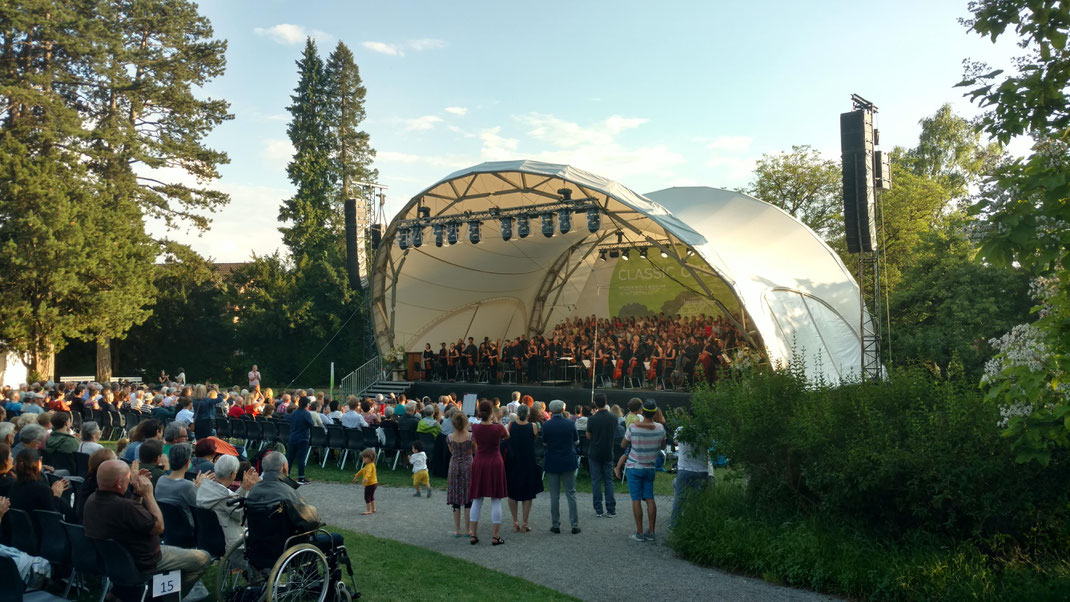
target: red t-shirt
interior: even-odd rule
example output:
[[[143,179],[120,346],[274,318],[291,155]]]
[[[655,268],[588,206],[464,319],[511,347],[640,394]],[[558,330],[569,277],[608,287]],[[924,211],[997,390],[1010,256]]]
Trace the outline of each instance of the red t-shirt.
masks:
[[[230,417],[237,418],[241,417],[245,413],[242,407],[237,405],[235,405],[230,408],[228,415]]]

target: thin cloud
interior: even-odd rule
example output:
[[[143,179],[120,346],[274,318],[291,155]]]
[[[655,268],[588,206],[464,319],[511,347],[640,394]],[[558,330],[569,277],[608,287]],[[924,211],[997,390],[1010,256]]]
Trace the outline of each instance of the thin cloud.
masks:
[[[455,106],[445,107],[444,111],[451,114],[459,116],[463,116],[467,114],[468,109],[464,107]]]
[[[427,131],[433,129],[437,123],[441,123],[443,119],[435,115],[427,115],[419,117],[405,120],[405,125],[402,131]]]
[[[714,138],[706,144],[708,149],[736,152],[743,152],[748,150],[752,144],[753,138],[749,136],[720,136]]]
[[[383,42],[373,41],[362,42],[362,46],[374,52],[391,56],[404,56],[404,53],[400,47],[396,45]]]
[[[363,47],[374,52],[390,56],[404,57],[407,51],[412,51],[417,52],[443,48],[447,45],[445,41],[435,38],[422,38],[396,43],[377,41],[365,41],[361,43]]]
[[[262,143],[260,154],[261,159],[273,167],[281,169],[285,169],[295,153],[295,149],[289,139],[264,139]]]
[[[266,37],[277,43],[285,45],[295,45],[305,41],[307,37],[311,37],[315,40],[321,42],[331,41],[335,38],[329,33],[314,29],[309,29],[299,25],[284,23],[267,28],[259,27],[254,28],[254,33],[259,36]]]

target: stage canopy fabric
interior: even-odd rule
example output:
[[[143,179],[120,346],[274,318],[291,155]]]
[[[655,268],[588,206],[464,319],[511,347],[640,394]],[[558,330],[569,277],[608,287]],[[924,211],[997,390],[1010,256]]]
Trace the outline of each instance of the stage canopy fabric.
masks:
[[[569,166],[528,161],[488,162],[453,173],[414,196],[387,227],[371,272],[371,310],[378,346],[382,352],[399,348],[412,352],[469,337],[502,339],[547,332],[569,316],[641,316],[659,313],[725,315],[738,324],[752,343],[765,351],[772,362],[804,361],[807,375],[835,380],[857,378],[861,354],[859,323],[861,316],[858,286],[838,256],[810,229],[780,209],[741,193],[706,187],[678,187],[640,195],[615,182]],[[421,207],[432,219],[455,215],[462,224],[457,244],[436,246],[432,228],[423,228],[423,245],[402,250],[398,243],[399,223],[419,217]],[[593,203],[602,210],[599,230],[590,232],[585,213],[574,213],[571,230],[563,235],[555,214],[553,237],[544,237],[538,209],[559,202],[566,187],[574,203]],[[479,244],[471,244],[465,213],[531,208],[530,235],[520,239],[515,221],[511,240],[504,241],[498,219],[482,219]],[[625,260],[601,251],[631,249]]]

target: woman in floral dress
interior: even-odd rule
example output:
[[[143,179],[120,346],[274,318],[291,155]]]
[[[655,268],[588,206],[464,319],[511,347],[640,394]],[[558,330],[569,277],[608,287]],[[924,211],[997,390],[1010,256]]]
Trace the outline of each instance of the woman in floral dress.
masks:
[[[453,507],[454,529],[454,537],[464,537],[469,531],[469,514],[468,510],[471,506],[471,500],[469,494],[473,458],[475,451],[475,443],[472,439],[467,417],[462,411],[458,411],[453,414],[451,419],[453,430],[446,438],[447,445],[452,455],[449,464],[447,478],[447,503]],[[464,514],[465,529],[462,533],[460,529],[461,514]]]

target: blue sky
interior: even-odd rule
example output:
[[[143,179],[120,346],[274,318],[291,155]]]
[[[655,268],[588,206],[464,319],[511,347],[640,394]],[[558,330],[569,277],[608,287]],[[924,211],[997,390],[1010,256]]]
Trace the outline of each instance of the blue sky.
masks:
[[[208,142],[231,156],[215,186],[231,194],[232,204],[216,214],[209,234],[181,231],[169,234],[218,261],[240,261],[281,248],[276,219],[279,202],[293,193],[284,171],[292,150],[286,136],[289,96],[297,80],[296,63],[307,35],[316,38],[324,58],[340,39],[353,49],[367,92],[365,129],[370,133],[381,183],[386,184],[390,216],[415,193],[455,170],[484,161],[523,158],[565,163],[614,179],[641,193],[675,185],[745,186],[755,162],[761,155],[808,143],[832,158],[839,157],[838,114],[851,109],[849,95],[855,91],[878,104],[882,147],[915,143],[919,120],[948,101],[964,116],[976,113],[954,85],[961,77],[965,57],[1004,66],[1017,49],[1009,43],[994,44],[966,32],[957,20],[967,15],[965,1],[835,2],[545,2],[537,3],[206,0],[199,6],[215,27],[216,36],[228,40],[227,73],[205,88],[208,95],[227,99],[236,118],[213,131]]]

